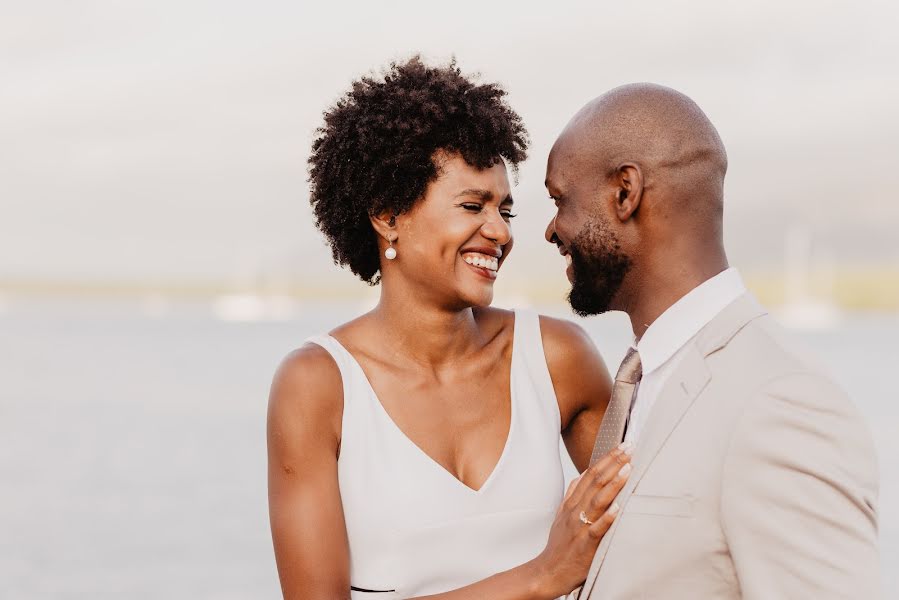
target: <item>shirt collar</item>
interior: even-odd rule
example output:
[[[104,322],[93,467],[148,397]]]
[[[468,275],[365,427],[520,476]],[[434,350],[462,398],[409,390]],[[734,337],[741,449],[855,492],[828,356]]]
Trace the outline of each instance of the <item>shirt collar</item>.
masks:
[[[693,337],[726,307],[746,292],[746,288],[736,268],[729,268],[707,280],[689,292],[672,305],[653,322],[635,346],[639,352],[644,376],[665,364],[669,360]]]

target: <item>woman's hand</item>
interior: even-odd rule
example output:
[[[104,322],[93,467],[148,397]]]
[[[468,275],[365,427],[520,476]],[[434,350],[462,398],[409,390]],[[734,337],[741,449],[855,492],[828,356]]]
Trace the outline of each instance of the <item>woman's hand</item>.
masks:
[[[541,581],[540,587],[547,597],[557,597],[567,594],[584,582],[600,541],[613,523],[618,511],[618,506],[614,500],[626,482],[631,470],[630,461],[633,446],[627,442],[606,455],[571,483],[555,518],[546,547],[534,561]],[[584,523],[581,518],[582,511],[590,523]]]

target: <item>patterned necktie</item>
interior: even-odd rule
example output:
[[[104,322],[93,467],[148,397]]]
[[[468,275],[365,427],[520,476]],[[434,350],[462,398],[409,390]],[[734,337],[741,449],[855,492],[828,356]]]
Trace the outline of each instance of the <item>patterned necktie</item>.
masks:
[[[623,440],[626,425],[639,382],[642,376],[642,367],[639,355],[636,349],[630,348],[623,361],[616,375],[611,394],[611,398],[599,429],[590,462],[591,466],[607,453],[618,446]]]

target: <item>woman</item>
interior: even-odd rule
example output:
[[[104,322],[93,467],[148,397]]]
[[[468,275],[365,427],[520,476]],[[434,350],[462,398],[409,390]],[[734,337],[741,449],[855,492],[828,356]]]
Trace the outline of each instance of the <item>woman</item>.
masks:
[[[432,69],[417,59],[391,66],[383,79],[363,78],[326,114],[310,159],[311,200],[318,226],[329,240],[335,261],[371,284],[382,284],[377,308],[304,345],[286,358],[276,374],[271,393],[268,431],[270,518],[284,598],[404,598],[435,594],[434,598],[556,598],[582,583],[600,539],[618,510],[612,501],[629,473],[627,452],[615,451],[564,492],[558,446],[560,433],[578,470],[586,470],[595,435],[611,391],[605,366],[586,334],[575,325],[525,312],[490,308],[494,282],[512,247],[512,200],[505,164],[515,167],[526,157],[527,133],[496,85],[475,85],[453,65]]]

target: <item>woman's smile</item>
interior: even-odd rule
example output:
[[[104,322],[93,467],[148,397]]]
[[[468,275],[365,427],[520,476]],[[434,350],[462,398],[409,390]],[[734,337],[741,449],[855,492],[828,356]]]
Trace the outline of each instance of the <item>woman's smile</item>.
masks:
[[[467,250],[462,252],[462,257],[465,263],[472,267],[475,273],[492,281],[496,279],[499,266],[499,259],[501,255],[501,250],[494,251],[485,249],[479,249],[477,250]]]

